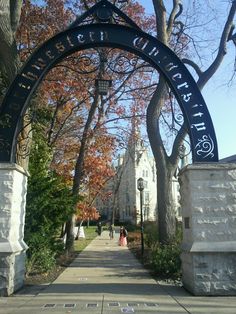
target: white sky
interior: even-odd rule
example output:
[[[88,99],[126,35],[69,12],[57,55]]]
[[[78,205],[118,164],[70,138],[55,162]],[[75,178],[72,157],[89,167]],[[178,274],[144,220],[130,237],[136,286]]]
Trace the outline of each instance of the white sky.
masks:
[[[216,134],[218,144],[219,158],[223,158],[232,155],[236,154],[236,142],[234,137],[236,134],[236,85],[236,80],[230,87],[228,83],[232,75],[232,72],[236,50],[232,43],[230,43],[229,54],[225,58],[220,68],[211,80],[205,87],[202,93],[205,100],[213,122]],[[218,10],[219,6],[225,13],[229,6],[228,7],[227,1],[217,0],[212,1],[208,1],[214,10],[214,5]],[[153,12],[152,4],[152,0],[136,0],[145,7],[148,13]],[[169,0],[165,0],[165,4],[169,2]],[[184,0],[187,1],[191,0]]]

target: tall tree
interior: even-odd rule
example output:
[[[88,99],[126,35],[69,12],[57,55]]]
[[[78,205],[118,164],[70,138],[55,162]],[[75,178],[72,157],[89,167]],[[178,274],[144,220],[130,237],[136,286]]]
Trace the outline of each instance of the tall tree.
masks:
[[[147,129],[153,153],[155,158],[157,171],[158,217],[159,225],[159,234],[161,242],[170,242],[175,233],[175,214],[173,211],[173,204],[171,188],[172,188],[172,179],[178,165],[179,159],[179,150],[186,135],[186,130],[184,122],[179,129],[174,140],[171,153],[168,156],[161,134],[161,130],[160,126],[162,110],[165,105],[168,87],[164,77],[160,74],[159,82],[150,102],[147,112]],[[182,37],[184,41],[189,38],[187,45],[191,42],[187,32],[188,28],[181,19],[181,15],[185,10],[180,0],[174,0],[169,14],[167,14],[166,6],[168,1],[158,0],[153,0],[153,4],[156,16],[156,28],[157,38],[167,46],[173,47],[173,40],[176,44]],[[207,66],[203,71],[194,61],[189,58],[183,58],[183,62],[192,67],[197,77],[197,84],[201,90],[212,77],[220,66],[227,51],[227,47],[230,39],[234,40],[233,31],[233,22],[235,15],[236,5],[236,1],[233,0],[227,17],[221,34],[216,54],[212,63]]]
[[[1,106],[1,102],[6,91],[12,81],[15,77],[21,65],[19,53],[17,45],[17,27],[18,29],[21,14],[22,2],[24,0],[1,0],[0,3],[0,108]],[[22,131],[19,136],[17,150],[17,161],[19,165],[26,169],[28,168],[28,154],[22,154],[23,151],[28,151],[30,143],[30,127],[27,118],[23,122],[23,127]]]
[[[29,273],[32,269],[42,271],[47,271],[56,263],[56,256],[61,253],[63,247],[59,237],[61,227],[67,217],[73,212],[73,208],[79,200],[77,198],[73,198],[70,187],[68,186],[63,177],[51,170],[49,166],[51,162],[52,152],[50,148],[45,140],[44,133],[45,120],[50,119],[50,111],[44,112],[39,110],[37,123],[32,125],[33,129],[33,140],[29,164],[29,170],[31,175],[29,179],[28,186],[26,205],[25,232],[25,240],[29,247],[27,254],[28,261],[27,266],[27,270]]]
[[[40,93],[41,103],[47,103],[54,111],[51,122],[47,129],[47,140],[54,150],[54,160],[55,168],[65,166],[66,162],[58,163],[62,161],[63,147],[68,153],[68,147],[72,148],[70,152],[70,160],[67,164],[67,174],[71,173],[68,166],[74,165],[73,188],[74,195],[80,193],[84,189],[85,169],[89,172],[86,166],[88,155],[96,134],[103,138],[107,133],[106,122],[125,119],[133,115],[137,114],[137,110],[127,109],[124,103],[133,93],[138,95],[137,78],[133,82],[129,81],[134,72],[139,72],[142,67],[146,67],[145,62],[136,58],[135,64],[130,63],[131,71],[127,71],[127,63],[132,57],[125,57],[122,52],[114,49],[103,50],[97,49],[92,51],[77,53],[65,59],[50,72],[41,86]],[[21,52],[22,59],[25,59],[34,47],[64,27],[59,21],[63,19],[64,24],[68,23],[71,18],[70,12],[62,0],[55,1],[48,0],[45,5],[32,5],[29,1],[25,2],[22,18],[22,24],[19,33],[19,46],[22,47]],[[100,97],[94,86],[94,79],[109,72],[113,74],[114,87],[111,94],[107,97]],[[67,248],[73,247],[73,223],[74,215],[68,218],[67,229]],[[143,9],[136,5],[137,16],[142,17]],[[108,145],[109,141],[107,136],[106,142],[107,148],[112,147],[112,143]],[[144,106],[144,100],[140,98],[139,106]],[[75,6],[82,3],[70,1]],[[114,136],[110,136],[110,140],[114,142]],[[90,183],[94,176],[90,173]],[[67,139],[71,139],[71,145]],[[92,162],[93,168],[96,163]],[[109,61],[108,55],[112,58]],[[120,104],[116,101],[120,100]]]
[[[0,74],[6,89],[14,78],[18,71],[20,63],[19,61],[19,57],[17,49],[16,38],[16,33],[20,18],[21,12],[22,0],[1,0],[0,3]]]

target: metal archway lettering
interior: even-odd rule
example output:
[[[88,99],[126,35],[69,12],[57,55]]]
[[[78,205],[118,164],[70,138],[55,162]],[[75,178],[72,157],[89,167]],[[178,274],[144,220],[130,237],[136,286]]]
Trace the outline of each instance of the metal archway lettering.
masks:
[[[21,120],[26,110],[30,97],[48,71],[65,57],[73,52],[98,47],[111,47],[123,49],[139,56],[150,64],[164,75],[176,97],[183,113],[186,123],[191,143],[193,162],[218,162],[218,154],[217,143],[214,129],[210,115],[204,100],[198,88],[196,83],[188,70],[175,53],[152,36],[147,34],[136,28],[120,25],[105,23],[98,23],[73,27],[58,34],[47,41],[33,53],[13,82],[8,91],[2,103],[0,114],[0,162],[15,162],[16,156],[16,142],[21,123]],[[106,1],[102,1],[103,5],[108,3]]]

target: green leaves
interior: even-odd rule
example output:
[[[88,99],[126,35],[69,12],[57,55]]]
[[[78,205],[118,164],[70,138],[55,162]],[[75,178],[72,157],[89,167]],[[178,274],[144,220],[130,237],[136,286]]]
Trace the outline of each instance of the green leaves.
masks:
[[[181,262],[180,258],[180,254],[181,252],[180,247],[178,243],[172,243],[174,244],[161,245],[156,248],[152,253],[151,263],[154,271],[155,271],[155,273],[163,277],[177,277],[177,279],[180,275]]]
[[[72,195],[71,189],[63,182],[63,178],[58,176],[55,172],[49,170],[49,164],[51,160],[51,151],[43,137],[43,133],[39,128],[33,134],[33,144],[31,152],[29,168],[30,174],[28,184],[28,188],[26,208],[25,235],[25,240],[29,247],[27,253],[29,270],[39,271],[48,271],[55,263],[55,258],[64,247],[59,238],[61,227],[68,218],[74,211],[76,200]]]

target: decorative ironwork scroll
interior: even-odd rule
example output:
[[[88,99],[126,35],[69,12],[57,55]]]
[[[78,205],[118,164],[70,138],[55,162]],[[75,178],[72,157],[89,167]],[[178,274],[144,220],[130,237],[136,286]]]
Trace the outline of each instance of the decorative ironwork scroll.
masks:
[[[175,54],[175,53],[155,38],[148,34],[143,32],[122,12],[106,0],[103,0],[98,3],[86,13],[86,18],[93,13],[96,17],[97,24],[92,24],[80,25],[83,19],[78,20],[68,29],[56,35],[47,41],[33,53],[13,82],[8,91],[2,103],[0,114],[0,162],[15,162],[16,158],[16,141],[20,128],[22,118],[26,111],[30,97],[48,71],[64,58],[76,51],[81,51],[89,48],[106,47],[119,48],[130,52],[138,56],[148,63],[164,75],[177,99],[184,116],[191,143],[193,159],[194,162],[214,162],[218,161],[218,154],[216,138],[211,118],[204,100],[193,78],[186,67]],[[111,23],[113,13],[126,20],[126,25],[119,25]]]

